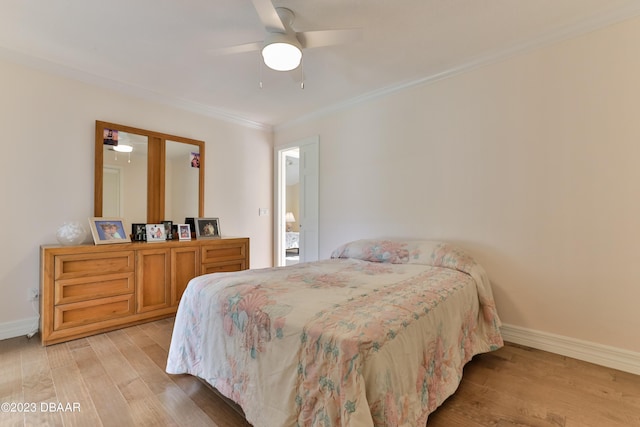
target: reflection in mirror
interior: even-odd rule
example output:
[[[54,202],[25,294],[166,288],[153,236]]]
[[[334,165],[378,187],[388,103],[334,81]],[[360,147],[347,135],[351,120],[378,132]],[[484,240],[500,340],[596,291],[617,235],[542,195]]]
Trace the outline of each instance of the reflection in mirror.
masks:
[[[166,141],[165,166],[165,217],[181,223],[186,217],[198,217],[199,190],[200,170],[200,150],[198,145],[194,145],[168,140]]]
[[[148,137],[120,131],[118,135],[118,146],[103,145],[103,217],[118,217],[125,218],[131,223],[145,223],[147,216],[147,163]]]
[[[203,141],[108,122],[96,121],[95,148],[94,217],[116,217],[123,218],[129,223],[158,223],[165,220],[182,223],[186,217],[204,217],[204,161],[205,147]],[[131,147],[131,151],[123,152],[115,151],[116,146],[121,147],[126,146]]]

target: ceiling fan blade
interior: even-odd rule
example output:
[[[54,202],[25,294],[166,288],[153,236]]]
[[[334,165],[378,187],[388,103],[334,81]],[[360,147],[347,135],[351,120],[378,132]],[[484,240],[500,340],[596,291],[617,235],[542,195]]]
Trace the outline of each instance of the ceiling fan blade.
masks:
[[[271,2],[271,0],[252,0],[255,8],[263,24],[266,28],[268,32],[280,32],[285,33],[286,31],[285,25],[284,25],[275,8]]]
[[[255,51],[262,49],[263,45],[263,41],[254,42],[239,45],[217,48],[209,50],[209,53],[214,56],[219,56],[223,55],[244,53],[248,52]]]
[[[343,29],[341,30],[327,30],[311,31],[297,32],[296,35],[303,48],[311,48],[342,44],[359,40],[362,36],[362,29]]]

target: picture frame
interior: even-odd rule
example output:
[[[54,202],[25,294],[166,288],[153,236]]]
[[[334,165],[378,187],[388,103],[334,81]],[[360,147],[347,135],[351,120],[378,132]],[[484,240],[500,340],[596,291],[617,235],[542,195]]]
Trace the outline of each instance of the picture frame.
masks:
[[[105,128],[103,131],[103,144],[106,145],[114,146],[118,146],[118,130],[111,129]]]
[[[191,240],[191,228],[190,224],[178,224],[178,236],[179,240]]]
[[[195,234],[195,218],[193,217],[186,217],[184,222],[185,224],[189,224],[193,235]]]
[[[163,223],[165,230],[165,236],[166,240],[173,240],[173,221],[168,220],[164,220]]]
[[[191,152],[190,155],[190,164],[192,168],[200,168],[200,154],[197,152]]]
[[[125,231],[125,224],[123,218],[107,217],[93,217],[89,219],[90,227],[93,239],[95,244],[105,244],[128,243],[132,241],[129,236]]]
[[[146,241],[146,224],[144,223],[133,223],[132,226],[132,236],[131,234],[132,241]]]
[[[215,239],[221,237],[220,230],[219,218],[194,218],[195,226],[196,239]]]
[[[147,242],[162,242],[166,241],[166,234],[165,227],[163,223],[157,224],[146,224],[146,230]]]

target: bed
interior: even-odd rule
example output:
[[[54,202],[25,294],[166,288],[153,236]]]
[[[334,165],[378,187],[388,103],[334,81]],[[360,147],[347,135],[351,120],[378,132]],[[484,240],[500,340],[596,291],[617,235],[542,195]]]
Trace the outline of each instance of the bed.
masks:
[[[426,426],[428,415],[456,390],[462,377],[463,367],[474,355],[500,348],[503,344],[489,280],[481,266],[459,248],[441,241],[358,240],[339,247],[331,254],[331,259],[283,267],[204,275],[192,280],[183,295],[176,317],[166,370],[170,374],[190,374],[201,378],[240,406],[249,422],[257,427],[286,426]]]
[[[299,232],[286,232],[286,236],[285,249],[287,254],[292,254],[296,255],[299,254]]]
[[[299,247],[299,232],[286,232],[285,237],[286,235],[286,240],[285,245],[286,249],[298,249]]]

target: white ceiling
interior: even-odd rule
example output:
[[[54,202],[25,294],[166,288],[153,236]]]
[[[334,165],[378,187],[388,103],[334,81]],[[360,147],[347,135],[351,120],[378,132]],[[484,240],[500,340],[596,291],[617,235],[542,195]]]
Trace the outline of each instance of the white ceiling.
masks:
[[[265,127],[283,124],[329,109],[415,83],[446,76],[527,49],[592,30],[640,14],[640,0],[274,0],[275,6],[289,7],[296,15],[294,26],[297,31],[325,29],[362,28],[362,39],[351,44],[304,50],[304,90],[299,88],[300,71],[278,72],[259,66],[259,52],[220,56],[210,53],[215,49],[264,39],[265,31],[250,0],[0,0],[0,57],[214,116]]]

